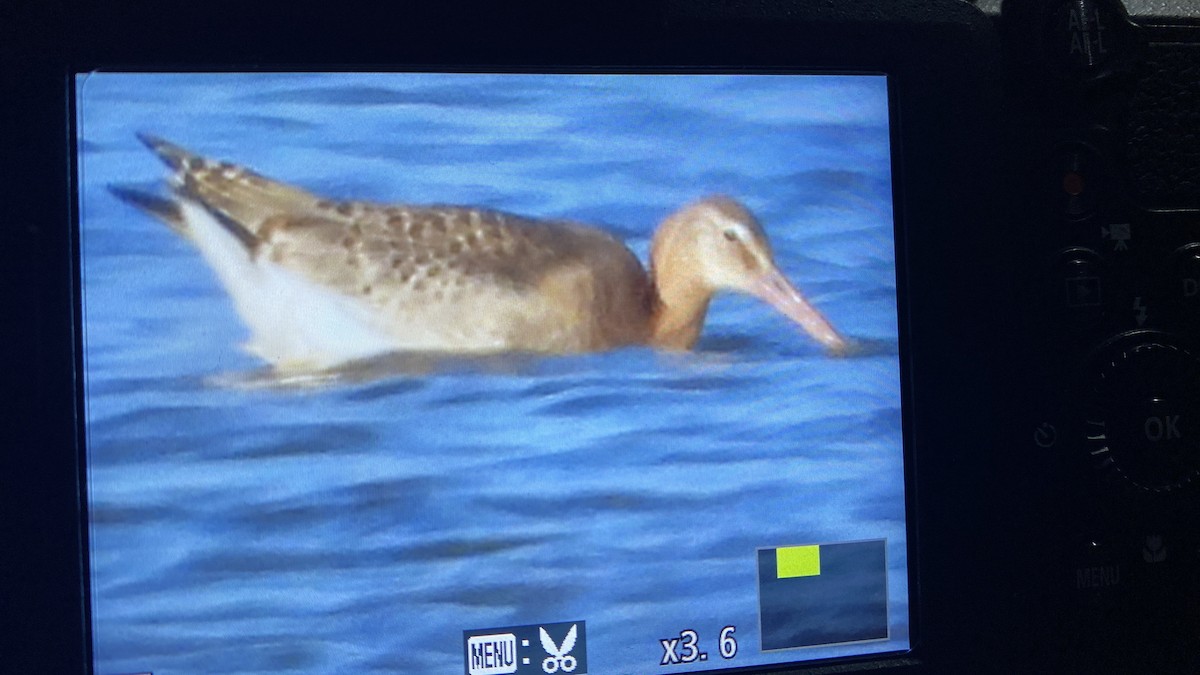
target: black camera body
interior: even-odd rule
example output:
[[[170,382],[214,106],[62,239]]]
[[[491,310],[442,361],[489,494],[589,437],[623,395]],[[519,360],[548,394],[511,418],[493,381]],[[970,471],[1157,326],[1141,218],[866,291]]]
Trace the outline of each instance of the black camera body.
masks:
[[[1026,548],[1022,566],[1044,569],[1041,586],[1025,590],[1032,630],[1056,638],[1032,660],[1054,670],[1195,671],[1200,617],[1200,492],[1196,483],[1199,455],[1192,420],[1200,406],[1197,352],[1200,323],[1196,291],[1196,243],[1200,233],[1200,146],[1197,142],[1200,29],[1194,16],[1156,16],[1115,3],[1006,2],[999,18],[1007,56],[1006,79],[1014,198],[1005,213],[1023,271],[1015,277],[1029,321],[1023,331],[1021,405],[1017,408],[1014,464],[1026,477],[1019,492],[1031,497],[1030,533],[1042,544]]]
[[[588,8],[405,6],[365,12],[290,11],[147,5],[35,11],[10,68],[20,75],[15,162],[30,186],[10,196],[4,261],[17,280],[6,290],[26,327],[9,340],[17,375],[11,419],[16,420],[5,490],[17,530],[1,654],[28,672],[90,673],[85,583],[88,536],[80,498],[86,459],[82,445],[78,281],[74,258],[69,77],[93,69],[159,70],[486,69],[531,71],[782,72],[797,70],[886,73],[894,111],[897,239],[909,529],[912,652],[771,672],[1174,672],[1200,672],[1200,156],[1200,15],[1157,16],[1104,0],[1008,0],[988,13],[962,2],[739,2],[683,1]]]

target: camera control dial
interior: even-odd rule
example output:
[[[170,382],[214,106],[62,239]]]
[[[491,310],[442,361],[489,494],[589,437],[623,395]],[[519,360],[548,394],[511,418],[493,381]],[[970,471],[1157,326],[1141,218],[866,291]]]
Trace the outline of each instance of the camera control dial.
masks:
[[[1085,447],[1098,468],[1141,490],[1162,493],[1180,489],[1200,476],[1200,359],[1172,341],[1156,337],[1105,352],[1095,370],[1089,409],[1085,423]]]

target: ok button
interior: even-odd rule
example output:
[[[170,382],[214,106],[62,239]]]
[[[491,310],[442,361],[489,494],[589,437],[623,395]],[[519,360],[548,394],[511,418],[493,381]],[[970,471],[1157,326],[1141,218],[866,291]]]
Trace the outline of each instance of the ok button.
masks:
[[[1177,399],[1158,396],[1150,396],[1142,401],[1141,411],[1146,416],[1141,425],[1141,433],[1147,443],[1166,444],[1176,441],[1182,441],[1184,436],[1184,427],[1187,423],[1190,415],[1186,407],[1180,406]]]
[[[1143,427],[1146,440],[1155,443],[1164,441],[1181,440],[1183,436],[1180,427],[1181,414],[1162,414],[1147,417]]]
[[[1087,424],[1087,449],[1100,469],[1146,491],[1166,492],[1181,488],[1200,478],[1200,436],[1196,416],[1200,408],[1200,361],[1192,353],[1156,334],[1137,335],[1141,343],[1111,351],[1099,365],[1092,402],[1093,410]]]
[[[1112,451],[1117,454],[1122,469],[1135,483],[1155,489],[1168,489],[1195,474],[1200,465],[1200,455],[1195,447],[1194,411],[1177,396],[1147,396],[1129,407],[1124,423],[1114,428]]]
[[[1141,429],[1142,439],[1151,446],[1163,447],[1175,445],[1184,440],[1188,433],[1187,425],[1193,413],[1185,406],[1181,406],[1177,397],[1151,396],[1143,399],[1140,407]],[[1135,423],[1136,418],[1129,420]]]

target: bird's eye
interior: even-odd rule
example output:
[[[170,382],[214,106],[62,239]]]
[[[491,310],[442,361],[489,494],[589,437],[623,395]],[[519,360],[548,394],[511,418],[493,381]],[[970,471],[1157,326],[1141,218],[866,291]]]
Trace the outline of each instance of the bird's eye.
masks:
[[[738,240],[738,236],[736,232],[732,229],[726,229],[723,233],[724,238],[729,241],[733,242]]]

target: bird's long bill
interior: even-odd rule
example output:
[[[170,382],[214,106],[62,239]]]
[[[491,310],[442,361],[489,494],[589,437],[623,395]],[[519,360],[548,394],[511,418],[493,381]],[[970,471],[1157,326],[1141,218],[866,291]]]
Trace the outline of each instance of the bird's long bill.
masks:
[[[847,342],[824,316],[806,300],[796,288],[776,269],[771,269],[759,276],[748,289],[752,294],[766,302],[801,326],[808,334],[834,352],[839,353],[846,351]]]

